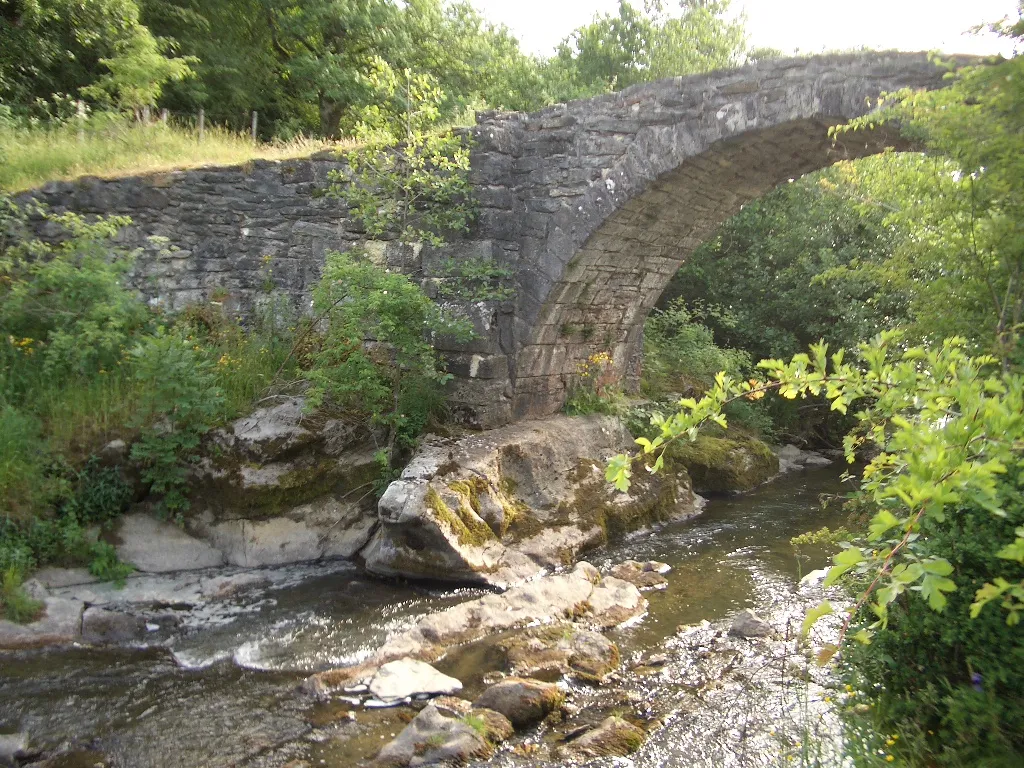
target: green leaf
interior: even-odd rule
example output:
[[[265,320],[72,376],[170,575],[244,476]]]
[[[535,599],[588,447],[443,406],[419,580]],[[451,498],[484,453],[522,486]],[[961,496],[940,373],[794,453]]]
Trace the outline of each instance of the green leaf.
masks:
[[[816,606],[808,611],[801,626],[800,636],[801,640],[806,638],[814,624],[824,616],[833,614],[833,608],[827,600],[820,603]]]

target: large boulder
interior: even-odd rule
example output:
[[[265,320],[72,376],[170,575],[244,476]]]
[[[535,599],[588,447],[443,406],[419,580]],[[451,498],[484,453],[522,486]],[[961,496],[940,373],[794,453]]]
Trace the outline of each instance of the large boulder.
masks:
[[[276,565],[335,557],[352,558],[367,542],[376,523],[373,495],[369,491],[379,472],[373,437],[365,428],[323,413],[307,413],[303,397],[285,397],[273,405],[259,409],[210,435],[204,459],[193,469],[190,479],[192,513],[185,518],[185,529],[223,552],[226,563],[248,567]]]
[[[512,677],[501,681],[487,689],[473,702],[473,707],[493,710],[503,715],[517,728],[526,727],[542,720],[563,703],[565,695],[557,685],[536,680]]]
[[[748,491],[764,483],[779,473],[779,459],[767,444],[750,437],[719,437],[700,435],[693,442],[677,441],[670,446],[667,453],[670,465],[680,465],[686,469],[692,479],[693,488],[699,493],[720,493]]]
[[[603,478],[608,457],[635,448],[632,437],[617,418],[603,416],[575,417],[558,416],[544,421],[518,424],[455,440],[429,441],[382,497],[378,506],[380,526],[362,553],[368,570],[379,575],[479,582],[504,588],[552,568],[572,563],[581,553],[607,542],[610,537],[656,521],[691,515],[699,509],[686,473],[637,473],[629,494],[618,493]]]

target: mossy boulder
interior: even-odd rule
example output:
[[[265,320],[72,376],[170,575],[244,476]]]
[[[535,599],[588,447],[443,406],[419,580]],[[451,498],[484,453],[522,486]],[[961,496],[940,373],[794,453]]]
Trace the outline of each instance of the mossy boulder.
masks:
[[[379,501],[380,526],[362,554],[368,570],[381,575],[480,583],[506,588],[554,568],[572,565],[582,553],[606,543],[610,538],[655,522],[692,515],[699,509],[685,471],[654,475],[639,473],[628,495],[619,493],[604,480],[604,468],[610,455],[635,448],[631,435],[617,419],[605,416],[557,417],[540,422],[518,424],[458,439],[430,439]]]
[[[644,730],[619,717],[611,716],[606,719],[597,727],[585,733],[567,744],[562,750],[567,755],[586,758],[625,756],[637,751],[643,744],[645,737]]]
[[[191,468],[189,482],[191,509],[184,522],[186,531],[222,553],[224,562],[245,567],[276,565],[337,557],[352,558],[365,545],[377,523],[373,494],[368,492],[379,473],[371,434],[363,427],[358,427],[327,413],[307,413],[302,397],[290,397],[238,420],[212,433],[205,442],[202,460]]]
[[[764,483],[779,472],[779,460],[768,445],[752,437],[744,436],[732,436],[726,437],[699,435],[695,441],[690,442],[678,441],[672,444],[667,452],[669,466],[684,468],[691,478],[694,489],[700,493],[720,493],[748,491]]]
[[[481,708],[501,713],[517,728],[524,728],[542,720],[564,703],[564,694],[557,685],[536,680],[512,677],[501,681],[487,689],[473,704],[474,708]]]
[[[619,649],[613,642],[600,633],[568,623],[563,623],[550,626],[527,629],[499,642],[498,647],[505,657],[505,667],[515,675],[526,675],[552,679],[568,675],[590,682],[599,683],[619,667],[621,662]]]
[[[428,705],[414,718],[398,736],[381,750],[374,763],[379,768],[418,768],[419,766],[465,764],[473,760],[486,758],[493,754],[494,745],[508,738],[514,732],[511,723],[499,713],[487,710],[476,710],[461,718],[445,717],[434,705]]]

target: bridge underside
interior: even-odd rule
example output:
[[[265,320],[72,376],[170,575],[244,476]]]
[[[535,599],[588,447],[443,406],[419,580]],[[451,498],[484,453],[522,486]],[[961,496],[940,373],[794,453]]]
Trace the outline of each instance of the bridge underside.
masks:
[[[789,122],[722,141],[661,176],[608,217],[569,261],[561,278],[551,290],[528,339],[516,354],[513,411],[514,418],[537,418],[559,411],[579,375],[579,365],[592,355],[605,351],[612,356],[612,368],[627,386],[638,381],[644,322],[668,283],[690,254],[746,203],[761,196],[778,185],[840,161],[876,154],[899,141],[891,131],[860,132],[834,141],[827,136],[829,127],[846,122],[844,118],[820,117]]]

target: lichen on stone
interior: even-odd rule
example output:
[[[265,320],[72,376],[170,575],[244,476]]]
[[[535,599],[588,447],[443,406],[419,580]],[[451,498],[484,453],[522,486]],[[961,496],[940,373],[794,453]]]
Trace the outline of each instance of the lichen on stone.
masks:
[[[458,496],[460,502],[455,511],[447,504],[432,484],[427,490],[425,500],[427,507],[436,515],[438,519],[446,523],[451,531],[461,543],[468,546],[479,547],[483,546],[496,538],[492,530],[484,521],[479,518],[472,508],[468,492],[465,496],[453,488],[453,492]]]

